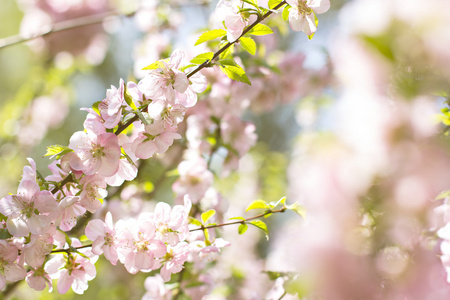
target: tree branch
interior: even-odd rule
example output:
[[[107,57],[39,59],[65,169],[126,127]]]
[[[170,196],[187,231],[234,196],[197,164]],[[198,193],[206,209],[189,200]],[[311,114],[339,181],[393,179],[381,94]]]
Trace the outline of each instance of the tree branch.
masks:
[[[231,42],[229,42],[226,44],[215,53],[211,59],[206,61],[197,67],[197,68],[190,72],[187,76],[189,78],[205,67],[209,67],[211,66],[211,62],[215,60],[222,53],[226,50],[232,45],[239,41],[240,38],[242,37],[252,29],[258,24],[260,23],[272,14],[281,7],[286,4],[286,1],[282,1],[282,2],[262,16],[257,18],[257,20],[245,29],[242,33],[235,41]]]
[[[120,14],[116,11],[110,11],[108,12],[80,17],[56,23],[43,28],[41,32],[30,36],[19,34],[1,39],[0,40],[0,49],[17,44],[32,40],[37,38],[46,36],[51,34],[57,32],[68,30],[84,26],[99,24],[103,22],[105,18],[114,16],[119,17],[130,17],[134,16],[135,12],[127,14]]]

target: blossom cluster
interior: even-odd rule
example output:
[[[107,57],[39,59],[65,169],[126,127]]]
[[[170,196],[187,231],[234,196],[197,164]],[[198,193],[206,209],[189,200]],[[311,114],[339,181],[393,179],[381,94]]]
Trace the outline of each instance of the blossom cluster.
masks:
[[[101,200],[107,196],[107,186],[119,186],[126,180],[131,180],[136,177],[138,160],[164,153],[180,136],[177,132],[179,123],[183,120],[186,109],[197,103],[197,94],[206,88],[206,79],[199,73],[188,79],[187,74],[178,69],[185,63],[184,53],[176,50],[169,59],[158,62],[158,67],[153,69],[138,83],[120,81],[119,85],[108,90],[105,98],[93,108],[85,109],[88,113],[84,125],[84,131],[75,132],[70,139],[70,144],[60,153],[60,158],[48,165],[52,174],[43,179],[37,172],[35,162],[29,158],[30,165],[24,167],[17,193],[0,199],[0,213],[5,216],[2,226],[11,237],[1,241],[2,267],[0,289],[7,283],[26,278],[31,287],[40,290],[51,284],[50,278],[59,278],[58,292],[64,293],[72,286],[75,292],[82,293],[87,287],[87,281],[95,277],[94,259],[89,260],[82,256],[67,250],[63,232],[70,231],[77,223],[77,219],[87,212],[94,213],[102,206]],[[188,199],[185,206],[176,206],[172,209],[165,203],[158,204],[155,213],[144,213],[137,219],[121,220],[114,227],[109,214],[106,223],[94,219],[86,228],[86,236],[94,241],[92,248],[92,257],[104,253],[106,258],[114,264],[120,259],[130,273],[161,268],[162,277],[168,281],[171,273],[179,272],[183,263],[187,258],[187,219],[190,207]],[[141,115],[143,119],[134,122],[134,130],[126,134],[118,131],[129,120],[132,113]],[[44,258],[54,250],[54,245],[58,249],[66,249],[67,256],[58,255],[46,263]],[[69,247],[83,247],[78,241],[74,241]]]

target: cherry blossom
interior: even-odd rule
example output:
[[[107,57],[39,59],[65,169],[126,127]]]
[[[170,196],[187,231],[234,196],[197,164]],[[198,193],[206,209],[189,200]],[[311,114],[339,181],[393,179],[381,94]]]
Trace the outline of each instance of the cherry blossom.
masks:
[[[160,267],[160,266],[155,260],[155,258],[162,258],[166,253],[166,245],[155,237],[156,232],[156,228],[150,213],[142,213],[137,220],[133,218],[126,221],[120,219],[116,224],[116,231],[118,240],[120,244],[118,250],[119,259],[125,266],[128,272],[135,274],[139,271],[147,272]]]
[[[188,220],[189,212],[191,207],[191,203],[189,197],[185,197],[185,205],[176,205],[172,208],[167,203],[161,202],[157,203],[153,216],[156,228],[156,236],[162,241],[166,243],[171,246],[175,246],[178,242],[185,239],[189,231],[188,224]]]
[[[289,21],[291,28],[295,31],[301,31],[305,32],[308,36],[316,32],[315,14],[321,14],[326,12],[330,7],[330,0],[285,0],[291,7],[289,10]]]
[[[227,29],[227,39],[229,42],[233,42],[241,36],[244,29],[249,23],[248,17],[244,17],[244,13],[239,12],[243,1],[237,0],[220,0],[216,7],[216,11],[217,17],[221,20],[223,20]]]
[[[114,128],[119,122],[121,118],[122,114],[122,105],[124,101],[124,83],[123,79],[120,79],[119,88],[112,86],[111,85],[111,89],[107,89],[106,98],[100,102],[98,106],[101,116],[104,121],[104,126],[107,128]]]
[[[59,224],[59,228],[64,231],[68,231],[72,229],[76,225],[78,217],[82,215],[86,212],[86,208],[82,206],[80,201],[80,197],[76,196],[69,196],[62,199],[58,205],[58,210],[59,216],[57,224]]]
[[[88,281],[92,280],[96,275],[96,270],[94,264],[98,258],[98,256],[93,255],[91,251],[87,249],[78,250],[89,258],[89,259],[75,253],[71,253],[67,258],[61,255],[56,256],[47,262],[44,269],[49,274],[52,279],[58,279],[57,289],[60,294],[65,294],[71,287],[74,292],[78,294],[83,294],[88,287]],[[72,239],[72,247],[81,247],[81,242],[76,239]]]
[[[42,268],[38,268],[40,269],[34,269],[28,272],[26,277],[25,279],[29,286],[35,290],[40,291],[44,290],[47,285],[49,288],[49,292],[52,292],[53,288],[53,286],[51,278],[49,274],[45,272],[46,271]]]
[[[51,218],[48,214],[55,211],[57,206],[57,202],[51,193],[46,190],[40,191],[39,185],[35,181],[29,180],[24,180],[19,185],[17,194],[7,196],[0,200],[0,212],[6,216],[8,216],[7,225],[8,231],[13,235],[18,237],[27,235],[30,232],[34,234],[44,234],[50,226]]]
[[[111,212],[107,212],[104,222],[98,219],[89,221],[85,229],[85,233],[88,238],[93,241],[92,252],[97,255],[104,254],[106,259],[107,259],[114,265],[116,265],[118,258],[117,250],[116,249],[117,245],[116,241],[114,224],[113,223]]]
[[[183,264],[187,261],[189,253],[189,244],[185,242],[182,242],[173,247],[168,246],[167,252],[163,259],[165,261],[163,266],[160,271],[161,276],[164,280],[166,282],[170,280],[172,274],[180,272],[183,268]]]
[[[92,175],[98,172],[101,175],[105,177],[113,176],[118,171],[121,152],[117,136],[112,133],[105,133],[97,135],[89,131],[87,132],[79,131],[74,133],[70,139],[69,148],[73,149],[75,153],[69,153],[70,157],[70,167],[76,170],[82,171],[87,175]]]
[[[16,262],[18,258],[18,250],[16,246],[4,240],[0,240],[0,289],[4,288],[7,282],[15,282],[24,279],[26,275],[26,271],[22,266],[17,264]]]
[[[102,206],[102,203],[99,201],[107,196],[107,195],[105,178],[97,174],[93,175],[85,176],[80,180],[80,185],[82,185],[82,189],[80,195],[79,194],[80,200],[80,204],[90,212],[93,213]]]

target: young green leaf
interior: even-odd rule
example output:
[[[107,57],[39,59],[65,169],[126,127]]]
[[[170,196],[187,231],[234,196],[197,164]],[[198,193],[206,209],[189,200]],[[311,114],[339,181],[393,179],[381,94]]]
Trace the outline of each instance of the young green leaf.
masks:
[[[201,218],[203,221],[203,223],[206,223],[211,217],[215,215],[215,213],[216,213],[214,209],[210,209],[212,210],[209,210],[201,214]]]
[[[201,221],[198,220],[192,217],[189,217],[189,223],[197,226],[202,226],[202,225]]]
[[[269,0],[268,3],[269,10],[270,9],[272,9],[282,2],[282,0]]]
[[[250,81],[246,75],[245,70],[234,61],[235,60],[229,59],[224,59],[219,61],[220,66],[219,64],[221,70],[231,79],[251,85]]]
[[[315,13],[313,12],[315,20],[315,25],[317,29],[318,23],[318,19]],[[311,40],[312,40],[313,36],[314,38],[315,32],[314,32],[310,35],[308,35],[308,39]]]
[[[0,229],[0,240],[8,239],[12,237],[12,236],[8,231],[6,228],[4,229]]]
[[[263,200],[255,200],[247,207],[246,211],[248,211],[254,209],[269,209],[271,208],[270,205]]]
[[[248,227],[248,225],[246,224],[240,224],[238,228],[238,233],[241,234],[245,233],[247,231]]]
[[[196,46],[207,41],[215,39],[223,36],[227,34],[226,30],[220,29],[214,29],[216,30],[212,30],[202,33],[194,45]]]
[[[142,70],[152,70],[164,67],[164,65],[161,61],[157,61],[143,68]]]
[[[202,53],[194,57],[190,62],[194,64],[201,64],[208,60],[211,60],[213,58],[214,54],[213,52],[205,52],[207,53]]]
[[[59,159],[64,155],[70,152],[73,152],[73,150],[67,147],[60,145],[53,145],[47,147],[47,151],[45,155],[43,156],[51,156],[51,158],[55,157],[56,155],[56,159]]]
[[[264,231],[266,235],[266,239],[268,240],[269,239],[267,226],[263,221],[259,220],[255,220],[250,222],[248,222],[252,225]]]
[[[262,24],[257,24],[256,26],[251,29],[248,33],[252,34],[253,35],[261,36],[263,35],[272,34],[273,32],[271,28],[266,25]]]
[[[234,44],[232,44],[232,45],[228,47],[225,51],[221,53],[219,57],[221,58],[219,59],[224,59],[228,57],[232,57],[232,55],[234,52]],[[225,44],[224,45],[224,46],[228,44],[227,43]]]
[[[284,21],[288,21],[289,17],[289,10],[291,7],[290,5],[286,5],[284,9],[283,8],[282,17]]]
[[[290,205],[286,206],[286,208],[295,212],[301,216],[301,217],[305,218],[306,216],[306,212],[305,208],[296,202]]]
[[[248,52],[252,55],[255,55],[256,51],[256,43],[252,38],[248,37],[241,37],[240,40],[240,45]]]

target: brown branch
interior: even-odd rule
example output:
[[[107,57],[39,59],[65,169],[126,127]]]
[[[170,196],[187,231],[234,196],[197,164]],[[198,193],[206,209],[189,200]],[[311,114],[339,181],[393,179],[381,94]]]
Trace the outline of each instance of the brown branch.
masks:
[[[108,12],[80,17],[55,23],[46,27],[40,32],[33,35],[27,36],[20,34],[0,39],[0,49],[17,44],[32,40],[37,38],[46,36],[51,34],[57,32],[68,30],[80,27],[102,23],[105,19],[105,18],[114,16],[121,17],[130,17],[134,16],[135,12],[127,14],[120,14],[116,11],[110,11]]]
[[[235,221],[231,222],[213,225],[205,226],[201,226],[201,227],[189,230],[189,232],[197,231],[202,230],[214,228],[217,228],[231,225],[244,224],[251,220],[258,219],[270,214],[277,213],[283,213],[288,209],[284,207],[283,208],[276,210],[269,210],[264,213],[242,220]]]
[[[283,1],[280,3],[261,17],[258,16],[257,20],[245,29],[242,33],[235,41],[231,42],[229,42],[224,46],[217,51],[210,60],[207,60],[192,71],[186,76],[189,78],[205,67],[209,67],[211,66],[211,62],[215,60],[217,57],[231,46],[237,42],[238,42],[240,38],[244,36],[246,34],[258,24],[260,23],[284,5],[286,4],[286,1]]]

